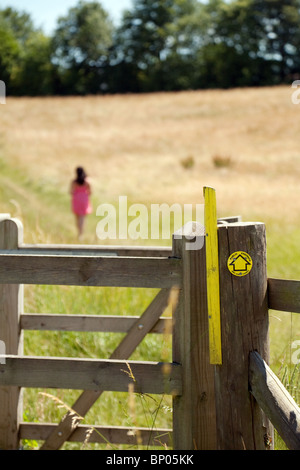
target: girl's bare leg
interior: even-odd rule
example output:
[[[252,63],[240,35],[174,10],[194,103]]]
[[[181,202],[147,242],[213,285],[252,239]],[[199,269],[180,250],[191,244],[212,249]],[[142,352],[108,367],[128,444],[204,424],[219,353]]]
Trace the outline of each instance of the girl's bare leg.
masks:
[[[76,223],[78,231],[78,237],[80,238],[82,236],[83,232],[84,222],[85,216],[83,215],[76,215]]]

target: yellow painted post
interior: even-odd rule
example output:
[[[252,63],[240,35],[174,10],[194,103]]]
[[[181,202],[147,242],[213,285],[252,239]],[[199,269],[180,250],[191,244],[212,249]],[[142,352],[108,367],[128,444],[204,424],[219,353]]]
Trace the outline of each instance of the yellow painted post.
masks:
[[[216,196],[215,189],[208,187],[204,187],[205,213],[206,247],[206,264],[207,286],[207,295],[209,327],[209,340],[210,362],[212,364],[222,364],[221,337],[220,301],[219,274],[218,243],[217,221],[216,202]]]

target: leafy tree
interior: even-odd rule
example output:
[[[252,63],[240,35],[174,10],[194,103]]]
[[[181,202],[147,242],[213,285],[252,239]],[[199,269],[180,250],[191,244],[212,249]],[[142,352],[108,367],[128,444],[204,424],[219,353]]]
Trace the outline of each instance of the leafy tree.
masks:
[[[173,77],[170,73],[170,67],[176,65],[176,78],[184,66],[186,61],[182,60],[181,53],[186,45],[186,36],[183,26],[185,18],[193,13],[198,3],[194,0],[135,0],[131,11],[125,12],[122,23],[116,34],[111,62],[115,70],[119,71],[118,76],[121,74],[126,76],[126,85],[131,92],[133,87],[136,91],[153,91],[170,89]]]
[[[20,12],[10,7],[0,10],[0,16],[2,20],[6,25],[6,27],[10,29],[14,37],[18,42],[20,46],[24,46],[35,30],[34,25],[31,18],[29,14],[25,12]]]
[[[107,14],[100,4],[95,1],[89,2],[79,1],[77,6],[70,9],[67,15],[58,19],[58,25],[54,34],[52,45],[54,51],[52,60],[58,67],[61,78],[62,88],[65,93],[88,93],[101,91],[102,79],[102,72],[101,68],[106,61],[109,49],[112,43],[113,26]]]
[[[9,92],[10,82],[15,72],[16,67],[15,66],[20,55],[20,48],[18,43],[13,33],[9,27],[4,20],[0,12],[0,79],[6,82],[7,87]]]
[[[265,84],[268,76],[260,48],[261,31],[257,24],[252,4],[252,0],[236,0],[229,3],[221,0],[214,0],[209,3],[205,9],[208,18],[207,27],[203,44],[198,53],[198,60],[200,64],[200,74],[198,83],[202,86],[213,87],[230,87]]]
[[[290,81],[291,74],[300,72],[300,59],[299,55],[300,41],[300,0],[252,0],[251,6],[257,27],[261,31],[260,44],[260,49],[265,59],[271,66],[274,81],[281,83],[287,80]]]
[[[51,73],[52,66],[50,60],[50,42],[40,30],[36,30],[30,17],[30,15],[24,12],[19,12],[11,8],[7,8],[0,11],[0,55],[1,77],[6,83],[8,93],[18,95],[25,95],[48,94],[53,93]]]
[[[9,8],[0,9],[0,79],[6,82],[8,93],[17,95],[78,94],[108,92],[142,92],[216,87],[257,86],[290,82],[300,71],[300,0],[134,0],[132,8],[124,13],[120,27],[115,29],[107,13],[98,1],[81,1],[58,20],[57,27],[52,37],[47,37],[41,29],[36,29],[29,14]]]
[[[207,15],[209,19],[204,46],[199,51],[199,59],[202,71],[198,83],[204,84],[208,82],[214,86],[224,86],[263,85],[281,83],[299,68],[299,56],[297,52],[299,46],[300,4],[299,0],[234,0],[230,2],[219,0],[211,0],[206,7]]]
[[[55,68],[51,62],[51,39],[47,37],[41,32],[37,32],[29,37],[22,52],[20,59],[19,73],[15,84],[17,90],[16,94],[33,96],[38,95],[53,95],[55,90],[54,86]]]

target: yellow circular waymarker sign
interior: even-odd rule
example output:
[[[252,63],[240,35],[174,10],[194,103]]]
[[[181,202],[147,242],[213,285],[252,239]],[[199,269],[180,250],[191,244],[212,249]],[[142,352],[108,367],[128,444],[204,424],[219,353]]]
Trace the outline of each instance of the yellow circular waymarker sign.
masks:
[[[233,253],[232,253],[228,259],[227,265],[230,272],[234,275],[240,277],[249,274],[252,268],[253,263],[252,259],[248,253],[242,251],[238,251]]]

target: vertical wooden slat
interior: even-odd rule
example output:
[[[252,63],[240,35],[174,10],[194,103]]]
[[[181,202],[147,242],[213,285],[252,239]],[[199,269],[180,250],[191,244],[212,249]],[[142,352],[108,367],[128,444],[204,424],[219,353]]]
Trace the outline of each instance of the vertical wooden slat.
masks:
[[[0,339],[3,343],[7,355],[17,355],[23,353],[23,344],[22,337],[20,333],[19,320],[20,316],[23,312],[23,285],[10,285],[2,284],[0,287]],[[16,387],[0,387],[0,449],[7,450],[14,450],[19,448],[19,424],[22,418],[22,396],[20,388]],[[23,231],[22,226],[18,220],[10,219],[0,221],[0,249],[16,249],[22,241]]]
[[[191,450],[214,450],[216,446],[216,426],[214,380],[214,366],[210,364],[206,281],[205,247],[203,234],[200,242],[195,242],[194,246],[202,246],[203,248],[195,250],[186,249],[193,233],[187,234],[189,239],[175,237],[173,243],[173,255],[182,258],[182,273],[183,283],[177,308],[174,314],[173,339],[173,361],[179,363],[183,366],[183,395],[173,398],[173,431],[174,449]],[[195,227],[195,233],[202,231],[202,225],[199,230],[198,223]]]
[[[219,280],[218,240],[217,229],[216,193],[214,189],[209,187],[204,187],[205,209],[205,219],[206,241],[206,265],[207,287],[208,319],[209,317],[209,346],[210,360],[211,364],[222,364],[221,336],[220,303]]]
[[[268,337],[269,327],[267,294],[266,243],[265,226],[261,223],[237,223],[219,228],[220,297],[222,325],[222,365],[216,367],[216,400],[217,414],[218,448],[222,450],[262,450],[267,448],[265,444],[272,435],[272,427],[254,399],[249,392],[248,372],[249,368],[249,356],[252,351],[257,351],[267,363],[269,359],[269,344]],[[253,263],[251,271],[247,274],[242,276],[235,275],[230,272],[227,264],[229,256],[239,251],[249,254]]]

